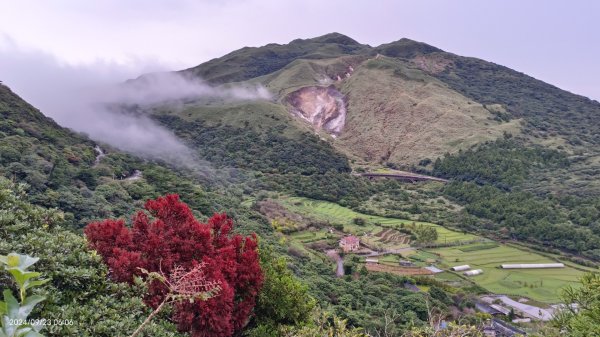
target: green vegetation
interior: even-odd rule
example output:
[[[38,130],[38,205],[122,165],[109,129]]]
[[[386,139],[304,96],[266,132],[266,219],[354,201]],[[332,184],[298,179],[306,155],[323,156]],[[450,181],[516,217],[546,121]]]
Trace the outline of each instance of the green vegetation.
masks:
[[[453,89],[483,104],[500,104],[505,108],[512,118],[524,118],[527,123],[525,132],[538,139],[543,139],[560,136],[565,138],[573,146],[585,145],[586,146],[600,144],[600,135],[596,132],[600,126],[596,117],[600,110],[600,104],[585,97],[570,93],[521,73],[508,68],[478,59],[457,56],[444,52],[443,57],[450,61],[450,65],[443,71],[433,74]]]
[[[528,147],[506,135],[504,139],[500,139],[489,143],[485,143],[467,151],[460,151],[455,155],[446,155],[443,160],[437,159],[434,164],[433,173],[438,176],[466,181],[470,181],[480,184],[491,184],[503,189],[509,190],[513,186],[523,183],[533,168],[553,168],[566,167],[569,163],[565,154],[554,150],[545,149],[541,147]]]
[[[7,254],[11,252],[24,252],[39,257],[35,270],[49,281],[36,291],[36,295],[42,296],[46,299],[32,313],[32,318],[42,318],[73,323],[65,324],[47,325],[44,332],[44,336],[111,337],[132,332],[138,327],[150,312],[141,300],[144,289],[139,285],[133,288],[125,285],[112,283],[107,279],[108,271],[99,256],[88,250],[86,241],[82,236],[61,228],[63,215],[59,212],[31,205],[24,196],[12,192],[17,187],[0,177],[0,212],[3,230],[0,234],[0,254]],[[148,325],[146,333],[163,336],[180,336],[173,325],[165,320],[159,319]],[[6,278],[0,278],[0,288],[13,288],[13,282]]]
[[[499,244],[495,242],[488,242],[486,243],[463,246],[458,249],[462,251],[463,252],[472,252],[477,251],[490,249],[499,247]]]
[[[4,86],[0,85],[0,175],[28,185],[27,192],[34,203],[50,208],[59,208],[65,212],[65,219],[70,227],[80,227],[94,219],[111,216],[121,216],[130,214],[134,208],[145,200],[170,190],[176,189],[186,201],[193,204],[197,210],[207,210],[208,206],[199,202],[199,196],[205,193],[205,189],[191,179],[182,179],[172,171],[153,163],[145,162],[132,156],[120,153],[111,148],[105,147],[107,154],[98,165],[94,164],[96,154],[94,150],[95,143],[84,137],[62,128],[30,106]],[[137,181],[119,180],[133,173],[137,169],[143,171],[145,178]],[[203,214],[211,214],[210,210]]]
[[[560,288],[570,285],[575,285],[577,281],[584,273],[581,271],[568,266],[564,268],[550,269],[500,269],[499,264],[524,263],[555,263],[556,261],[535,253],[522,250],[505,245],[500,245],[494,248],[478,249],[473,250],[468,248],[481,248],[481,243],[476,245],[442,248],[431,250],[441,261],[441,266],[448,268],[457,265],[469,264],[472,269],[483,269],[483,274],[469,278],[475,283],[491,292],[517,296],[521,296],[548,303],[555,303],[559,301]]]
[[[317,220],[334,224],[338,223],[343,225],[344,232],[360,235],[366,232],[376,234],[384,228],[404,229],[408,230],[412,227],[419,228],[417,227],[435,229],[437,236],[435,242],[440,243],[451,243],[476,239],[476,236],[470,234],[457,232],[432,223],[422,222],[403,219],[399,219],[363,214],[330,202],[314,200],[300,197],[289,197],[278,200],[291,210],[296,212],[313,218]],[[363,225],[356,225],[352,219],[359,218],[365,219],[366,223]],[[433,237],[433,232],[431,232],[429,237]]]
[[[575,252],[593,259],[600,259],[600,228],[594,223],[589,226],[581,226],[569,221],[569,217],[574,218],[586,210],[579,207],[569,209],[559,199],[537,197],[530,193],[522,191],[515,191],[507,192],[490,185],[479,186],[473,183],[466,183],[456,182],[446,185],[445,192],[448,196],[464,204],[464,210],[470,215],[475,216],[461,223],[461,227],[470,230],[478,231],[496,237],[517,239],[537,244]]]
[[[181,102],[181,109],[166,105],[149,108],[148,115],[176,133],[218,172],[215,176],[201,177],[163,162],[144,160],[100,144],[108,155],[95,164],[94,141],[58,126],[0,84],[0,175],[25,186],[0,178],[0,254],[18,252],[40,257],[36,269],[50,281],[33,291],[46,299],[31,311],[31,317],[74,320],[75,325],[49,326],[43,333],[48,336],[121,336],[133,332],[151,312],[141,301],[147,290],[143,283],[126,286],[108,281],[109,271],[80,235],[79,228],[95,219],[127,217],[147,199],[175,192],[203,219],[215,212],[226,212],[240,225],[236,230],[241,234],[257,233],[260,238],[261,263],[266,280],[246,333],[252,336],[308,336],[346,331],[347,335],[362,335],[355,326],[374,336],[388,328],[392,335],[431,335],[432,306],[442,317],[480,325],[482,318],[469,314],[474,305],[472,295],[485,290],[521,296],[548,303],[559,301],[558,290],[573,285],[562,300],[591,304],[580,313],[566,315],[560,327],[582,336],[596,332],[597,308],[589,300],[597,289],[594,277],[583,278],[583,288],[575,286],[577,279],[600,260],[600,194],[598,149],[599,103],[571,94],[501,66],[448,54],[432,46],[404,39],[372,49],[338,33],[317,38],[243,49],[182,72],[187,76],[200,76],[213,85],[265,85],[274,95],[273,100],[233,102],[220,98]],[[432,278],[412,278],[383,273],[369,273],[355,254],[344,255],[345,277],[335,277],[334,262],[322,251],[336,247],[341,234],[359,234],[362,242],[377,248],[396,249],[418,266],[468,264],[485,272],[469,279],[449,271]],[[348,114],[344,130],[335,140],[289,114],[288,92],[310,85],[331,85],[344,94]],[[350,173],[352,167],[357,172],[402,168],[448,178],[451,183],[406,183],[385,179],[371,181]],[[166,313],[159,313],[143,330],[148,335],[181,337]],[[567,268],[539,270],[504,270],[496,268],[500,263],[532,263],[549,262],[566,260]],[[481,237],[526,242],[528,248],[489,241]],[[398,265],[398,253],[380,257],[383,264]],[[471,326],[453,326],[447,330],[476,335]],[[267,200],[282,207],[266,213],[259,202]],[[14,282],[0,276],[0,288],[16,290]],[[412,293],[402,285],[415,282],[426,292]],[[144,172],[140,180],[124,180],[136,170]],[[409,243],[430,249],[405,249]]]
[[[33,337],[44,337],[39,333],[45,326],[31,323],[29,316],[36,306],[45,299],[42,295],[28,295],[28,290],[40,287],[48,281],[47,279],[37,279],[41,274],[27,269],[40,260],[27,255],[21,255],[16,253],[12,253],[5,256],[0,255],[0,262],[6,271],[12,275],[16,284],[19,296],[19,300],[16,299],[10,289],[3,290],[4,301],[0,301],[1,329],[2,337],[16,337],[20,336]]]
[[[311,312],[315,309],[316,302],[308,293],[308,287],[297,280],[287,267],[287,260],[283,257],[276,258],[270,250],[266,249],[260,251],[261,257],[261,266],[265,275],[266,281],[259,297],[257,305],[254,311],[256,318],[253,323],[257,326],[252,327],[250,334],[258,336],[279,336],[283,330],[302,325],[308,322],[310,317]]]
[[[295,138],[290,138],[280,133],[287,127],[280,123],[278,127],[267,130],[264,134],[248,128],[225,125],[219,126],[209,126],[203,120],[186,121],[176,116],[162,115],[155,118],[175,131],[177,135],[192,142],[196,147],[201,158],[208,160],[219,166],[231,166],[271,173],[296,173],[305,175],[316,174],[322,174],[330,170],[347,173],[350,169],[346,158],[339,154],[327,143],[307,132],[300,134]]]
[[[564,290],[561,298],[564,303],[574,304],[566,307],[558,314],[554,322],[557,327],[566,332],[571,336],[594,336],[600,334],[600,299],[598,295],[600,292],[600,274],[585,274],[581,279],[581,287],[569,287]]]
[[[200,77],[212,83],[239,82],[271,73],[280,69],[297,59],[324,59],[343,55],[363,53],[369,51],[368,47],[360,44],[349,37],[336,33],[332,33],[316,38],[303,40],[297,39],[286,45],[270,44],[262,47],[254,48],[246,47],[226,55],[220,58],[209,61],[193,68],[187,69],[182,73]]]

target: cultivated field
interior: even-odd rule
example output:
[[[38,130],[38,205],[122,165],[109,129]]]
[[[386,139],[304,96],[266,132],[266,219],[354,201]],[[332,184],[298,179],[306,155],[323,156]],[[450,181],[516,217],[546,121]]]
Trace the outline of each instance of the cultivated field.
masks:
[[[403,233],[393,229],[387,228],[373,235],[381,242],[385,244],[395,244],[408,245],[410,242],[410,235]]]
[[[386,272],[395,274],[400,275],[432,275],[433,273],[426,269],[418,267],[404,267],[387,265],[379,264],[371,264],[367,263],[365,266],[368,271],[375,272]]]
[[[290,197],[277,200],[294,212],[323,221],[327,221],[333,224],[338,223],[344,225],[344,231],[358,235],[363,235],[369,233],[375,236],[389,228],[393,228],[397,225],[407,225],[413,223],[418,225],[431,226],[436,228],[438,233],[438,238],[437,243],[448,243],[473,240],[479,238],[471,234],[454,231],[438,225],[430,223],[403,219],[399,219],[368,215],[356,212],[350,209],[331,202],[321,201],[298,197]],[[354,224],[352,220],[356,218],[362,218],[366,220],[366,224],[361,226]],[[396,244],[403,244],[407,239],[400,239],[400,235],[396,235],[395,238],[403,241]],[[380,237],[376,237],[377,241],[382,241]],[[389,240],[389,235],[385,238]]]
[[[308,243],[317,241],[323,239],[327,238],[327,234],[324,230],[318,231],[310,231],[304,230],[306,231],[301,231],[293,233],[290,236],[294,239],[299,241],[303,243]]]
[[[568,285],[577,285],[577,281],[583,272],[568,266],[556,269],[535,269],[507,270],[498,268],[499,264],[510,263],[551,263],[556,261],[537,254],[505,245],[489,245],[475,244],[473,245],[434,249],[429,252],[440,254],[442,261],[439,266],[447,268],[457,265],[468,264],[474,269],[482,269],[485,273],[469,278],[479,285],[494,293],[529,297],[535,300],[547,303],[559,302],[560,289]]]

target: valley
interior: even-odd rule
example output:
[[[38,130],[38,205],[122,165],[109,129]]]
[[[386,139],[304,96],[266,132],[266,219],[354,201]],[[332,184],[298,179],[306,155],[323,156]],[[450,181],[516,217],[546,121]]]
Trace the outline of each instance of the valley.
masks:
[[[148,329],[158,336],[185,336],[192,328],[185,320],[215,328],[211,336],[316,336],[313,329],[328,330],[338,322],[364,336],[405,336],[412,331],[428,331],[449,322],[478,331],[494,325],[514,325],[532,335],[557,336],[570,326],[559,318],[577,319],[563,311],[594,283],[600,267],[600,196],[594,116],[600,113],[600,105],[499,65],[448,53],[427,44],[406,39],[372,47],[335,32],[320,37],[242,49],[185,70],[164,75],[200,80],[208,93],[177,99],[123,104],[123,112],[146,117],[175,138],[186,151],[182,162],[124,151],[58,125],[0,83],[0,255],[20,251],[40,256],[39,271],[48,276],[48,301],[35,315],[67,312],[84,322],[74,328],[55,327],[47,336],[117,336],[134,329],[159,304],[147,300],[158,294],[155,287],[146,288],[136,280],[150,278],[136,267],[149,266],[162,273],[163,255],[190,268],[211,264],[210,276],[223,282],[223,297],[203,298],[208,304],[191,302],[157,316]],[[145,74],[122,85],[134,88],[157,78]],[[96,305],[107,325],[92,324]],[[502,268],[502,264],[536,264],[544,267]],[[251,88],[267,94],[237,97]],[[117,312],[127,312],[128,324],[120,325]],[[227,322],[202,316],[219,317],[231,315]],[[239,304],[244,315],[231,314]],[[225,315],[214,308],[229,308]],[[206,304],[210,310],[195,310]],[[123,301],[109,305],[112,298]]]
[[[401,259],[408,261],[416,267],[425,267],[433,265],[445,271],[438,280],[445,283],[448,274],[453,274],[460,284],[474,283],[491,293],[507,295],[516,298],[526,298],[549,305],[559,303],[560,299],[557,295],[566,285],[577,286],[578,280],[586,271],[594,270],[587,267],[567,262],[566,268],[554,269],[507,270],[499,268],[501,264],[520,263],[548,263],[560,261],[560,257],[551,256],[512,244],[493,241],[479,236],[453,230],[430,223],[362,214],[333,203],[294,197],[282,197],[268,201],[282,206],[290,212],[284,217],[276,217],[272,214],[265,212],[275,228],[291,241],[290,245],[309,252],[322,254],[338,246],[339,240],[344,236],[353,235],[359,238],[362,247],[355,252],[344,256],[346,262],[352,261],[354,256],[360,257],[361,264],[371,257],[377,257],[380,265],[398,266]],[[437,237],[433,242],[419,243],[408,230],[417,226],[423,226],[436,229]],[[465,277],[460,273],[452,272],[450,268],[457,265],[469,265],[473,269],[483,269],[482,275],[471,277]],[[358,224],[356,219],[363,219],[364,223]],[[404,275],[415,275],[406,270]],[[449,281],[449,285],[457,282]]]

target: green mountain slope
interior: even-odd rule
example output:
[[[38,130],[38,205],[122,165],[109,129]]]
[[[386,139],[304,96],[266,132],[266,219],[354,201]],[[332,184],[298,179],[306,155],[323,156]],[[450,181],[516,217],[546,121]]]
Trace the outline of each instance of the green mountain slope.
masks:
[[[552,181],[553,185],[577,193],[598,193],[600,188],[591,175],[599,162],[596,148],[598,123],[596,116],[600,113],[600,103],[565,91],[513,70],[478,59],[458,56],[423,43],[405,39],[375,47],[364,45],[340,34],[334,33],[311,39],[296,40],[284,45],[269,45],[257,48],[244,48],[184,71],[217,84],[229,82],[244,85],[262,84],[274,95],[275,105],[266,110],[279,110],[276,115],[286,126],[287,134],[300,123],[289,123],[285,111],[303,125],[311,127],[339,151],[358,164],[411,168],[422,162],[432,161],[447,152],[454,153],[480,143],[498,138],[505,132],[523,138],[527,144],[538,144],[567,152],[574,161],[569,171],[538,172],[539,180]],[[181,113],[223,124],[232,125],[231,105],[205,107],[199,104]],[[326,126],[340,113],[335,106],[319,104],[319,100],[335,102],[337,98],[325,93],[323,87],[342,97],[346,111],[343,127],[337,127],[333,139]],[[244,124],[233,121],[236,125],[255,129],[265,126],[262,110],[242,108],[246,111],[253,110],[255,114],[244,118]],[[529,188],[540,193],[556,192],[534,181]],[[211,108],[211,115],[201,112]],[[258,67],[267,63],[270,67]]]
[[[271,73],[280,69],[296,59],[322,59],[351,54],[356,54],[367,52],[369,48],[344,35],[336,33],[332,33],[316,38],[303,40],[297,39],[285,45],[271,44],[262,47],[254,48],[246,47],[221,57],[183,71],[185,73],[200,77],[211,83],[218,84],[229,82],[238,82]]]
[[[140,207],[147,199],[168,193],[177,193],[196,210],[205,215],[230,209],[227,205],[231,203],[226,191],[214,192],[209,182],[181,171],[177,171],[162,163],[147,161],[119,151],[106,145],[100,144],[107,155],[96,163],[95,142],[60,126],[20,98],[4,85],[0,85],[0,169],[0,174],[15,181],[28,184],[28,194],[34,203],[47,207],[60,209],[64,211],[70,226],[81,227],[93,219],[128,216],[133,210]],[[142,171],[142,179],[130,179],[136,170]]]
[[[441,176],[452,180],[474,182],[476,187],[457,185],[437,192],[462,206],[461,216],[472,217],[465,221],[457,220],[454,225],[510,239],[519,239],[539,245],[548,245],[596,259],[600,245],[598,238],[598,221],[590,220],[589,209],[598,207],[596,196],[600,195],[600,184],[595,177],[600,170],[600,157],[595,145],[597,122],[594,117],[600,113],[600,105],[596,102],[570,93],[510,69],[477,59],[458,56],[420,42],[405,39],[375,47],[362,45],[335,33],[318,38],[256,48],[245,48],[196,67],[217,84],[232,76],[227,85],[264,85],[274,96],[270,102],[191,102],[178,109],[163,107],[150,111],[155,118],[184,138],[193,142],[201,155],[221,166],[233,166],[279,175],[275,181],[297,193],[324,183],[319,174],[329,171],[344,175],[349,166],[357,170],[387,167],[408,169]],[[532,219],[525,208],[511,203],[530,197],[541,206],[539,214]],[[485,213],[482,209],[496,206],[478,202],[483,194],[503,208]],[[346,191],[355,184],[341,177],[342,184],[331,188]],[[553,225],[572,239],[549,234]],[[259,62],[277,64],[272,68],[256,70]],[[314,57],[314,49],[335,51]],[[325,186],[323,190],[310,195],[330,195]],[[502,193],[516,193],[511,197],[501,201]],[[353,46],[353,50],[344,52],[340,45]],[[369,196],[359,196],[352,200],[369,200]],[[498,139],[513,139],[508,142],[493,142]],[[347,200],[343,195],[332,201]],[[479,186],[494,189],[478,191]],[[228,67],[214,67],[217,63]],[[265,52],[272,49],[278,53]]]
[[[294,196],[331,201],[365,215],[424,221],[480,234],[502,241],[518,241],[544,250],[557,258],[594,266],[600,258],[600,197],[600,185],[595,178],[600,169],[593,116],[599,114],[598,103],[564,91],[501,66],[446,53],[434,47],[406,39],[375,47],[363,45],[338,33],[317,38],[255,48],[245,48],[182,72],[205,79],[214,86],[264,86],[275,96],[270,100],[234,100],[211,98],[153,105],[145,110],[154,120],[169,128],[219,171],[233,173],[227,181],[210,181],[164,163],[141,159],[101,144],[107,155],[96,163],[95,142],[56,124],[2,85],[0,91],[0,173],[7,178],[29,184],[28,194],[33,203],[66,211],[66,225],[76,230],[93,219],[127,216],[145,200],[165,193],[177,193],[201,216],[225,211],[242,224],[240,232],[258,232],[262,242],[289,258],[284,262],[299,276],[322,307],[331,309],[354,326],[363,326],[372,332],[385,326],[384,314],[393,308],[400,312],[393,328],[400,332],[410,324],[422,325],[429,318],[423,293],[411,293],[398,285],[412,280],[406,276],[367,273],[356,258],[348,258],[344,266],[353,276],[335,277],[334,264],[323,252],[339,245],[331,227],[347,234],[335,216],[298,223],[278,232],[263,208]],[[450,183],[406,183],[384,180],[372,181],[351,173],[386,167],[409,169],[450,179]],[[433,304],[445,310],[465,307],[468,297],[453,302],[440,290],[448,302]],[[23,249],[40,246],[35,237],[44,229],[36,229]],[[470,293],[484,291],[469,284],[455,291]],[[142,179],[128,179],[137,169],[142,172]],[[349,220],[347,226],[360,226],[361,218]],[[315,242],[301,243],[293,237],[305,237]],[[77,249],[83,249],[81,236],[76,238]],[[20,246],[2,246],[3,252]],[[95,271],[104,268],[95,261]]]
[[[277,316],[258,316],[250,322],[248,329],[257,329],[256,336],[283,323],[292,329],[300,317],[287,318],[294,309],[285,301],[279,307],[270,307],[272,300],[280,300],[280,293],[289,291],[290,287],[301,287],[300,296],[306,288],[321,307],[331,310],[354,326],[361,326],[373,331],[386,325],[380,313],[396,305],[402,310],[393,328],[401,332],[409,321],[422,326],[427,318],[425,296],[396,286],[407,281],[403,276],[375,274],[355,279],[337,278],[325,256],[304,253],[287,246],[263,216],[255,210],[242,205],[242,200],[253,200],[255,196],[276,190],[284,192],[283,184],[274,182],[271,178],[278,177],[292,183],[304,178],[333,176],[360,184],[355,191],[348,191],[341,183],[342,193],[358,194],[362,191],[376,190],[377,186],[343,172],[348,169],[347,161],[326,142],[305,129],[293,127],[283,141],[272,134],[270,126],[281,128],[286,124],[278,120],[242,134],[244,119],[230,118],[225,128],[220,118],[203,120],[194,127],[203,127],[209,136],[198,140],[198,146],[214,140],[214,160],[224,166],[236,165],[235,146],[258,146],[258,150],[274,148],[272,153],[276,174],[263,175],[252,171],[258,169],[273,170],[270,162],[263,166],[256,160],[237,173],[241,175],[256,173],[256,179],[232,180],[225,185],[197,180],[182,171],[159,163],[149,162],[104,146],[107,153],[96,166],[92,140],[61,127],[22,100],[5,86],[0,86],[0,106],[1,122],[0,173],[15,181],[31,183],[26,189],[14,185],[0,176],[1,254],[17,251],[40,257],[39,270],[53,280],[42,290],[50,297],[40,313],[34,314],[46,316],[61,313],[78,322],[73,326],[55,326],[46,331],[48,336],[111,336],[128,334],[149,314],[142,302],[143,288],[110,282],[107,277],[109,272],[99,256],[89,250],[79,228],[95,218],[127,217],[146,200],[162,194],[177,193],[202,217],[215,212],[226,212],[236,220],[238,233],[258,233],[262,251],[274,251],[263,262],[279,261],[277,267],[266,276],[281,280],[270,284],[257,312],[277,312]],[[146,332],[151,334],[179,336],[170,322],[161,316],[154,319]],[[142,179],[128,180],[117,178],[131,173],[141,169]],[[368,304],[357,301],[351,306],[337,298],[368,298]],[[286,147],[297,143],[298,139],[309,149],[305,154],[299,149]],[[250,136],[259,138],[246,140],[236,145],[236,137],[246,138]],[[306,284],[298,285],[288,268]],[[182,117],[163,115],[187,123],[193,122]],[[190,133],[190,140],[197,136],[187,125],[183,130]],[[56,207],[61,210],[42,210],[38,205]],[[221,147],[216,140],[232,140],[226,146]],[[311,168],[309,172],[297,171],[296,164],[300,167]],[[0,286],[7,287],[6,278],[0,278]],[[320,171],[328,165],[333,167],[324,174]],[[265,105],[246,104],[262,110]],[[232,107],[231,118],[239,108]],[[311,313],[297,313],[305,317]],[[170,119],[166,124],[177,124]],[[271,118],[267,113],[264,122]]]

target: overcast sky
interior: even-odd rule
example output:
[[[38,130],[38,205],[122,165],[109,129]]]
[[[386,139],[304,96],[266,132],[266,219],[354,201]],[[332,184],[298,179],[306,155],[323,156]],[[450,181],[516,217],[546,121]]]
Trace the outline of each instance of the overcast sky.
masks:
[[[425,42],[456,54],[478,57],[516,69],[567,90],[600,100],[600,1],[505,0],[439,1],[369,1],[307,0],[297,1],[267,0],[153,0],[115,0],[83,1],[79,0],[17,1],[0,1],[0,79],[26,98],[37,101],[33,92],[43,90],[50,83],[61,86],[61,77],[69,78],[73,86],[81,73],[90,84],[93,78],[103,81],[119,81],[148,71],[187,68],[245,46],[258,46],[273,42],[285,43],[296,38],[308,38],[336,31],[347,35],[363,43],[377,45],[405,37]]]

